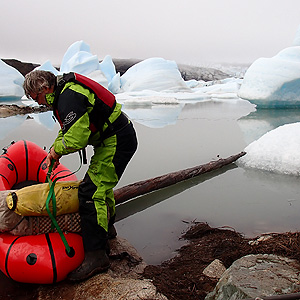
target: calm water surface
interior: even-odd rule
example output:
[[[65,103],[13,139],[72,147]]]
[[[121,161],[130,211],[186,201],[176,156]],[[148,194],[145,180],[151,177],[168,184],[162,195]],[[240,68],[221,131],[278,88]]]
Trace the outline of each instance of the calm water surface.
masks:
[[[178,239],[190,225],[191,221],[207,222],[212,226],[227,226],[232,227],[248,236],[254,236],[264,232],[277,232],[300,230],[300,219],[299,178],[290,176],[267,173],[256,170],[246,170],[233,165],[222,169],[132,200],[117,207],[118,220],[116,224],[119,235],[129,240],[149,264],[157,264],[173,256],[175,252],[184,242]],[[298,122],[300,118],[299,110],[268,110],[258,111],[247,101],[234,101],[227,102],[201,102],[185,105],[178,117],[177,121],[161,128],[148,127],[142,118],[134,121],[139,141],[139,148],[118,185],[120,187],[138,181],[206,163],[219,157],[225,158],[244,150],[248,144],[268,131],[286,123]],[[0,120],[0,138],[2,148],[13,140],[26,139],[48,149],[55,137],[58,130],[58,124],[53,123],[50,112],[38,115],[30,115],[36,119],[25,119],[25,117],[12,117]],[[178,108],[169,107],[167,111],[163,110],[159,113],[153,113],[153,109],[149,108],[144,110],[148,116],[147,124],[151,124],[151,118],[168,119],[171,110]],[[61,162],[73,171],[79,167],[79,158],[76,153],[63,158]],[[87,166],[83,166],[77,174],[78,178],[83,178]],[[134,108],[124,109],[132,117],[136,112]],[[91,155],[93,149],[88,149],[88,154]]]

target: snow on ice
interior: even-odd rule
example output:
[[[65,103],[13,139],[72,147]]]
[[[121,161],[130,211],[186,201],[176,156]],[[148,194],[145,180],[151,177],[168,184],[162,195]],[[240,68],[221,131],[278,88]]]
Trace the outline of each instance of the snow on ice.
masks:
[[[285,124],[268,132],[257,140],[248,145],[245,149],[247,153],[246,155],[238,160],[237,164],[246,168],[253,168],[272,172],[300,176],[300,155],[299,151],[300,147],[300,123]]]

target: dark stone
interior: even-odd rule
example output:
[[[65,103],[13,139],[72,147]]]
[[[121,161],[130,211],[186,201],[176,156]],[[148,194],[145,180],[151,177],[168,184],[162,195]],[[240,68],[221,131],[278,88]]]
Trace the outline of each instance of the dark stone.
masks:
[[[35,68],[39,66],[38,64],[29,63],[18,61],[20,60],[12,59],[2,59],[2,61],[6,63],[6,64],[15,68],[16,69],[24,76]]]
[[[11,117],[9,116],[18,115],[22,115],[26,114],[43,112],[51,110],[51,108],[50,107],[42,106],[31,107],[29,106],[19,106],[14,104],[10,105],[6,104],[1,104],[0,107],[0,118]]]
[[[120,73],[121,77],[129,68],[138,63],[142,61],[143,60],[131,59],[113,59],[113,63],[115,64],[117,74],[119,71]]]
[[[220,70],[212,68],[200,67],[188,65],[180,65],[179,63],[178,67],[182,77],[185,81],[191,80],[193,79],[198,81],[201,80],[205,81],[220,80],[231,77],[229,74],[227,74]]]

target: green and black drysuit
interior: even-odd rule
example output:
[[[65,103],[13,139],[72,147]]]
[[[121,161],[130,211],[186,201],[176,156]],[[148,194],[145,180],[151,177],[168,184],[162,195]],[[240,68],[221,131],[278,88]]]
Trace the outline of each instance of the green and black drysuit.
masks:
[[[112,226],[115,218],[115,203],[113,189],[116,185],[137,148],[137,138],[132,124],[121,111],[121,105],[116,103],[109,114],[109,119],[101,120],[101,99],[88,87],[78,82],[70,81],[59,85],[55,89],[53,95],[48,95],[47,101],[53,108],[54,114],[61,126],[61,128],[53,145],[55,152],[59,155],[65,155],[82,149],[89,145],[94,146],[94,152],[87,172],[79,188],[78,194],[79,198],[79,211],[81,219],[81,227],[84,247],[86,251],[90,251],[100,249],[104,249],[107,241],[107,234],[109,226]],[[58,76],[58,82],[62,79]]]

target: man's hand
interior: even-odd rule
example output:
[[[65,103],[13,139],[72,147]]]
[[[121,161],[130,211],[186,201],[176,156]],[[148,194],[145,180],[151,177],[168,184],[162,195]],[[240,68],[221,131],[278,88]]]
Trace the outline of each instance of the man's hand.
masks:
[[[48,168],[50,167],[52,159],[53,160],[55,161],[53,166],[52,170],[55,170],[60,163],[59,160],[62,157],[55,152],[53,147],[52,147],[49,152],[46,158],[46,163]]]

